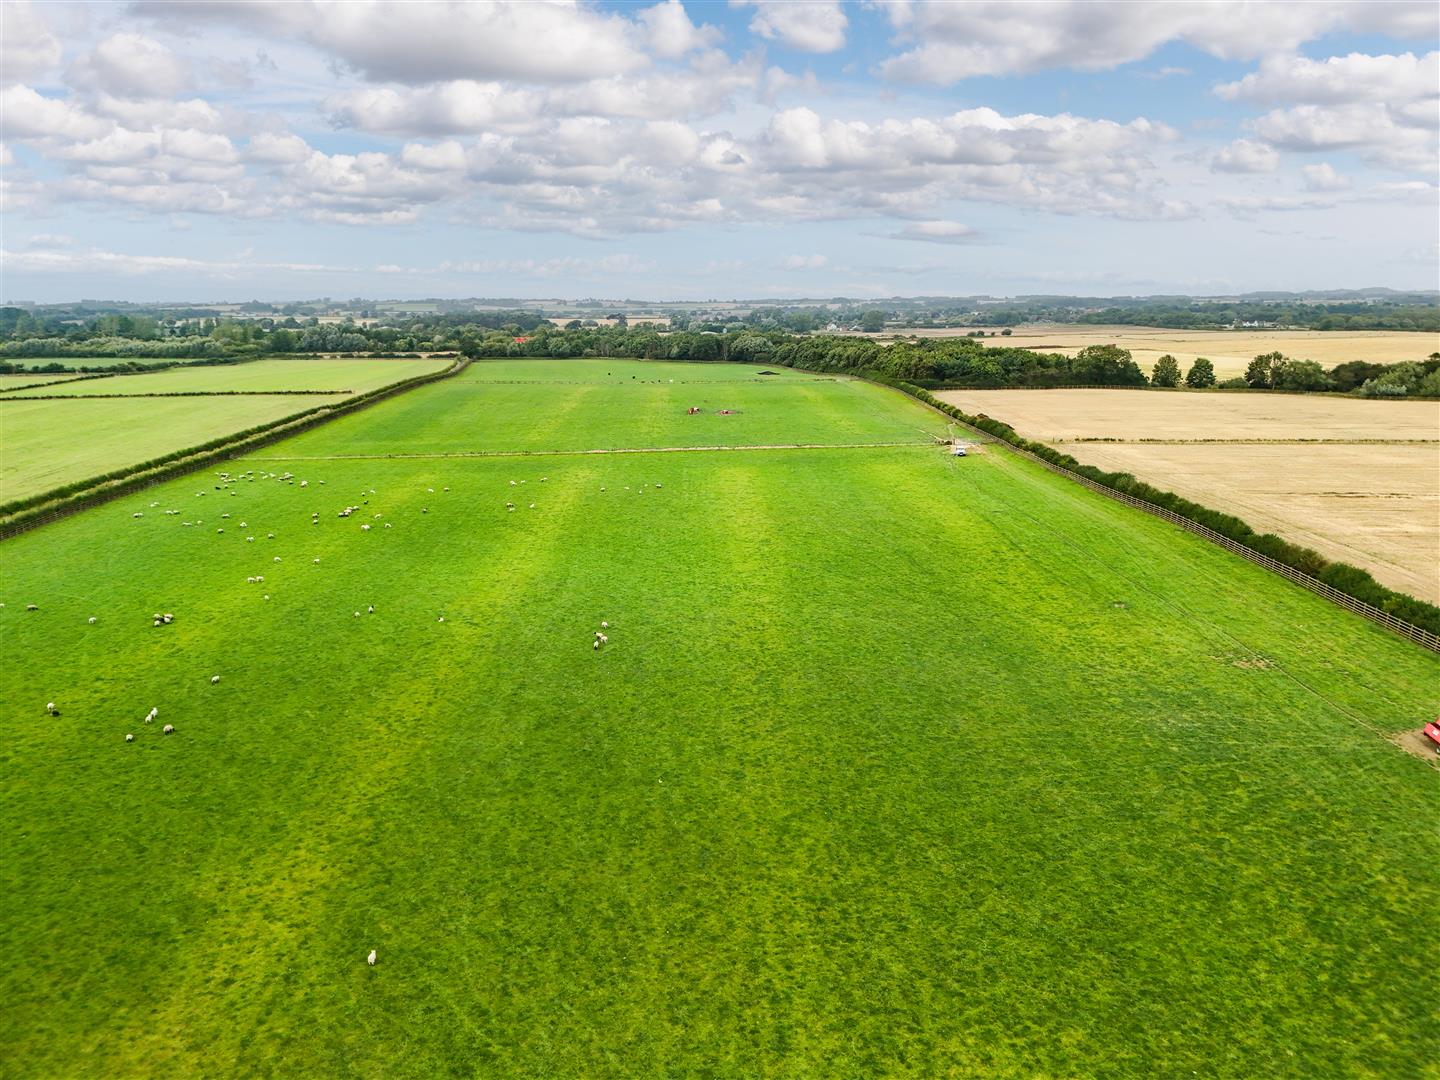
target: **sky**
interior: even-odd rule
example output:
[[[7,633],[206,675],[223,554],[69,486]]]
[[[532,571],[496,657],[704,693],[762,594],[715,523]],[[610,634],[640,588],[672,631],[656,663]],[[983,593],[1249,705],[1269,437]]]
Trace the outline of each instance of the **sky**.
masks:
[[[867,2],[431,3],[305,0],[31,3],[0,1],[0,299],[32,301],[471,297],[706,299],[951,295],[1229,293],[1258,289],[1439,288],[1440,5],[1428,1],[976,3]]]

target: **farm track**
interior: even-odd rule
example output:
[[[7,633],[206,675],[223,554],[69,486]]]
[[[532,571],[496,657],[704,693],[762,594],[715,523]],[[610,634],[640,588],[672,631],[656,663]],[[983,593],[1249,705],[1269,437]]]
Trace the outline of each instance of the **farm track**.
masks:
[[[531,451],[461,451],[407,454],[403,453],[339,455],[282,455],[248,456],[244,460],[269,461],[372,460],[499,458],[552,457],[624,454],[796,450],[865,449],[935,446],[934,440],[914,441],[831,444],[775,444],[730,446],[726,445]]]

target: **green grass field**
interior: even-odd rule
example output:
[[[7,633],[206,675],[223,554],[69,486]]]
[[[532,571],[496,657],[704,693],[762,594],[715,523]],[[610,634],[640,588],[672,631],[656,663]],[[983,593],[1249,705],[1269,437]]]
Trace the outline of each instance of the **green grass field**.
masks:
[[[629,448],[899,442],[924,443],[945,430],[944,417],[919,409],[897,392],[882,391],[860,382],[787,371],[775,376],[757,376],[762,367],[620,360],[574,360],[566,361],[493,361],[475,364],[443,386],[423,388],[348,424],[340,441],[319,430],[286,443],[282,453],[297,457],[336,454],[542,452]]]
[[[614,384],[619,361],[592,365],[481,365],[230,465],[256,476],[216,491],[214,477],[188,477],[4,542],[0,618],[5,729],[0,874],[0,1059],[6,1076],[740,1077],[1419,1076],[1434,1072],[1435,769],[1384,740],[1438,710],[1436,658],[1204,542],[989,447],[961,461],[924,446],[489,459],[439,454],[532,449],[919,440],[940,418],[890,391],[850,381],[741,382]],[[740,415],[687,417],[694,397]]]
[[[239,431],[305,411],[316,406],[345,400],[345,395],[325,396],[230,397],[43,400],[24,400],[13,394],[0,399],[0,501],[36,494]]]
[[[72,374],[55,374],[15,375],[0,375],[0,392],[22,389],[42,384],[49,384],[83,378],[83,376]]]
[[[74,396],[129,394],[201,393],[318,390],[359,393],[447,367],[449,360],[427,359],[277,359],[253,361],[241,364],[181,367],[135,375],[119,375],[37,390],[36,394]]]

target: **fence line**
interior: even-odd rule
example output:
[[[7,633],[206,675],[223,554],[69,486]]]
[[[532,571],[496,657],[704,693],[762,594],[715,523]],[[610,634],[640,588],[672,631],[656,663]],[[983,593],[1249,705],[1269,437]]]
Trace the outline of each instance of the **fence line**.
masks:
[[[379,389],[364,397],[341,403],[332,408],[292,424],[281,423],[276,427],[199,454],[196,458],[161,467],[156,474],[132,480],[118,479],[114,486],[79,498],[74,502],[18,521],[0,524],[0,540],[7,539],[123,496],[135,493],[208,468],[221,461],[239,456],[302,433],[339,417],[345,416],[402,392],[452,376],[467,366],[467,361],[457,360],[449,368]]]
[[[1312,592],[1432,651],[1440,653],[1440,636],[1408,622],[1334,588],[1314,577],[1253,550],[1216,531],[1162,507],[1108,487],[1001,439],[992,437],[993,443],[1032,461],[1053,473],[1080,484],[1090,490],[1168,522],[1205,539]],[[982,430],[951,417],[954,422],[972,431],[983,434]]]

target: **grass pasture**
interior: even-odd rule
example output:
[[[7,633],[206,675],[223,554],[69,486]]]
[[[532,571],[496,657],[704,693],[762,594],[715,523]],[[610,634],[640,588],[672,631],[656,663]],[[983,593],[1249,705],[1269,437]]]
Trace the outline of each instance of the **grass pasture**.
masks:
[[[346,395],[308,396],[100,399],[77,398],[68,401],[24,400],[12,395],[0,400],[0,501],[36,494],[158,456],[319,406],[343,401]]]
[[[11,1077],[330,1076],[1413,1076],[1430,1069],[1436,972],[1423,943],[1435,902],[1434,769],[1385,741],[1437,710],[1436,658],[1218,549],[992,448],[959,462],[925,446],[488,458],[441,455],[528,449],[565,437],[590,448],[688,445],[693,397],[740,402],[751,444],[884,440],[938,421],[915,403],[864,383],[816,381],[615,385],[588,363],[564,368],[572,384],[519,364],[478,366],[269,448],[226,493],[190,476],[4,542],[0,618],[5,729],[0,862],[0,1059]],[[601,619],[611,624],[605,650],[590,647]]]
[[[0,376],[0,393],[24,389],[42,384],[49,384],[85,378],[81,375],[71,374],[48,374],[22,375],[9,374]]]
[[[180,367],[132,375],[120,375],[45,388],[34,393],[48,395],[81,396],[124,394],[217,393],[240,391],[254,392],[316,390],[343,393],[360,393],[448,367],[449,361],[436,359],[288,359],[257,360],[241,364]]]
[[[946,429],[944,418],[917,407],[898,392],[883,391],[854,380],[784,370],[773,376],[759,376],[755,366],[588,359],[545,361],[508,360],[476,363],[441,386],[423,387],[346,424],[342,441],[328,438],[318,430],[289,441],[277,453],[300,457],[334,454],[548,452],[601,449],[905,442],[920,444]]]

